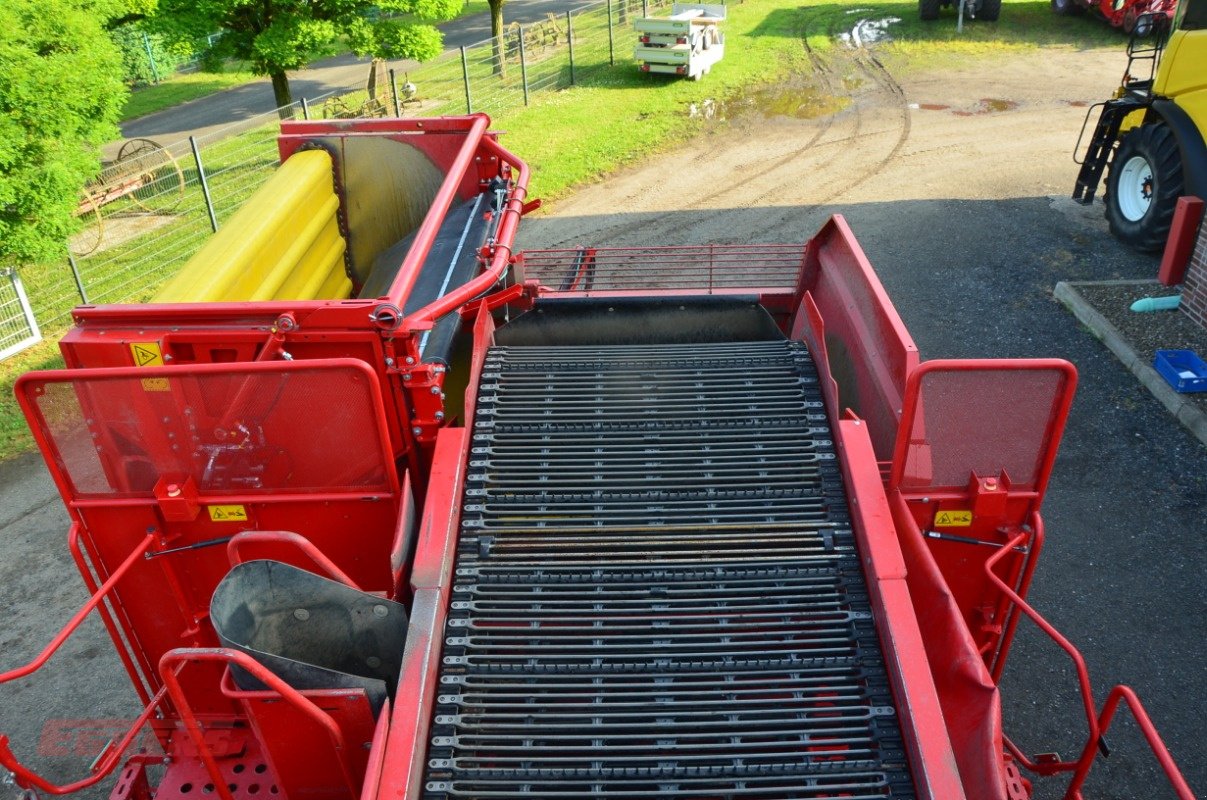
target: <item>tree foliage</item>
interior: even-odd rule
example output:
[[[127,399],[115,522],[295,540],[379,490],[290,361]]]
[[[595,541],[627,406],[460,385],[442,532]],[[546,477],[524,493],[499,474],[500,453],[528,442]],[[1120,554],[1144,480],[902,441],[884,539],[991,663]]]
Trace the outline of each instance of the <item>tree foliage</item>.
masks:
[[[63,258],[65,240],[78,226],[74,216],[83,185],[100,171],[100,145],[118,136],[116,124],[128,91],[123,82],[120,53],[103,26],[106,21],[130,12],[131,5],[110,0],[3,0],[0,4],[0,264],[19,264]]]
[[[211,62],[231,58],[248,64],[254,72],[272,77],[279,107],[292,103],[286,72],[302,68],[317,59],[337,53],[342,43],[357,55],[396,59],[407,58],[424,61],[441,53],[442,34],[429,23],[454,18],[460,10],[464,0],[162,0],[151,23],[168,35],[181,40],[192,40],[221,29],[223,34],[214,44]]]
[[[185,61],[187,51],[180,47],[169,46],[160,34],[146,34],[136,22],[115,27],[110,34],[121,52],[124,79],[128,84],[145,85],[172,75],[178,66]],[[153,56],[154,65],[150,62]]]

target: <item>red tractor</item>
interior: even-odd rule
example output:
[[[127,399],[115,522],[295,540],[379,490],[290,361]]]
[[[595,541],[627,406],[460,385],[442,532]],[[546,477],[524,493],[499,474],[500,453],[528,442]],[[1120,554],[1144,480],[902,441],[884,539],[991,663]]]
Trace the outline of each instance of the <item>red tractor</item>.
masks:
[[[1135,694],[1119,685],[1097,706],[1083,657],[1026,600],[1046,536],[1040,512],[1077,380],[1073,365],[1057,359],[923,360],[847,223],[836,215],[808,242],[512,252],[530,173],[476,115],[457,118],[283,123],[282,167],[156,304],[79,307],[62,345],[66,369],[24,375],[16,392],[72,519],[67,546],[93,596],[43,651],[0,684],[37,672],[92,611],[106,625],[144,709],[79,780],[59,784],[23,763],[0,735],[0,763],[26,791],[67,794],[116,775],[110,800],[448,800],[452,798],[894,798],[1027,800],[1031,775],[1068,775],[1066,799],[1077,800],[1120,703],[1128,706],[1180,800],[1194,798]],[[999,685],[1019,624],[1035,625],[1067,654],[1084,709],[1084,740],[1071,759],[1025,754],[1005,732]],[[145,727],[152,744],[132,749]]]

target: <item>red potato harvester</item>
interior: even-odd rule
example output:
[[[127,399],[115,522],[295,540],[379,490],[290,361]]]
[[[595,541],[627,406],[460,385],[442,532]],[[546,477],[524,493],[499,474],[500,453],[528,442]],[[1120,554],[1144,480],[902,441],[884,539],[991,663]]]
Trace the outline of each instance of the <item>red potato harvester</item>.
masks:
[[[806,244],[511,251],[530,173],[477,116],[429,119],[283,123],[279,171],[151,304],[79,307],[62,346],[67,369],[25,375],[16,391],[72,519],[67,542],[93,597],[33,661],[0,677],[16,681],[38,670],[92,611],[101,615],[145,709],[125,737],[103,750],[88,777],[60,787],[26,767],[0,737],[0,760],[21,787],[45,794],[71,793],[117,774],[112,800],[264,800],[434,800],[448,798],[1028,798],[1026,773],[1071,775],[1066,797],[1076,798],[1120,701],[1128,704],[1180,798],[1193,797],[1134,694],[1121,685],[1096,709],[1081,655],[1024,600],[1045,536],[1039,511],[1077,379],[1071,364],[1055,359],[923,361],[847,224],[836,215]],[[1018,624],[1026,619],[1057,641],[1074,663],[1089,730],[1081,754],[1069,761],[1027,758],[1003,732],[998,685]],[[126,752],[146,725],[162,750]]]

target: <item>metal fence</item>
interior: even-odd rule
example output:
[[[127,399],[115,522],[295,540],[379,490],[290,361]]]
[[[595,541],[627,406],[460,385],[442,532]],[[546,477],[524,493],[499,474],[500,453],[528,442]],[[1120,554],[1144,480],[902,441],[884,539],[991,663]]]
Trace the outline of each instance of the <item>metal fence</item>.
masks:
[[[0,361],[41,341],[42,336],[20,278],[16,271],[10,268],[0,273]]]
[[[669,0],[602,0],[588,7],[527,25],[510,24],[501,37],[443,54],[432,61],[399,73],[390,69],[387,89],[372,103],[363,91],[304,99],[291,106],[232,125],[214,133],[165,146],[146,140],[130,140],[81,201],[79,211],[84,228],[70,241],[66,261],[22,268],[35,314],[46,331],[60,331],[68,325],[72,308],[81,303],[139,302],[150,298],[207,240],[269,176],[278,163],[276,140],[280,119],[352,115],[363,110],[413,116],[503,111],[530,103],[536,94],[569,87],[612,67],[634,69],[632,19],[671,4]]]

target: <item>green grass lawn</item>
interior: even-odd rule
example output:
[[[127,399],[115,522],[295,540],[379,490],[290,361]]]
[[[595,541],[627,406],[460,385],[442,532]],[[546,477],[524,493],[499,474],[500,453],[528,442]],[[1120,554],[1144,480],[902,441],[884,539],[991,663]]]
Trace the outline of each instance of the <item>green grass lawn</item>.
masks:
[[[156,84],[136,88],[131,93],[123,109],[121,121],[126,121],[153,113],[256,80],[257,76],[247,71],[238,70],[222,73],[195,72],[186,74],[176,74]]]
[[[955,32],[955,13],[947,11],[937,23],[920,23],[914,3],[871,0],[858,6],[867,10],[852,16],[849,5],[802,0],[750,0],[730,8],[726,29],[726,56],[703,81],[694,82],[640,73],[632,62],[632,33],[615,36],[616,67],[609,67],[605,15],[576,17],[576,87],[531,93],[531,106],[523,106],[519,67],[510,64],[502,78],[493,73],[487,54],[471,64],[475,110],[488,110],[507,147],[525,159],[534,170],[529,196],[553,200],[651,154],[672,149],[700,132],[704,123],[686,113],[690,104],[769,88],[808,65],[802,38],[824,57],[839,35],[861,18],[900,17],[888,30],[894,40],[878,46],[878,55],[891,61],[895,70],[929,68],[981,59],[990,83],[995,60],[1038,47],[1124,47],[1123,38],[1100,21],[1053,16],[1046,0],[1005,0],[1000,23],[969,22],[961,36]],[[132,301],[148,298],[209,236],[209,226],[198,192],[190,188],[171,223],[154,233],[87,259],[87,282],[93,302],[112,302],[130,297],[132,276],[135,284]],[[269,175],[275,163],[274,126],[266,126],[206,147],[204,154],[210,186],[222,219],[231,214]],[[12,384],[25,370],[57,367],[57,347],[47,342],[0,364],[0,459],[31,449],[32,441],[12,398]],[[463,113],[465,108],[460,57],[439,60],[409,73],[423,97],[436,98],[422,113]],[[569,67],[563,50],[529,53],[527,65],[530,87],[568,83]],[[37,309],[57,281],[58,297],[71,290],[62,264],[30,266],[21,272]],[[191,186],[196,171],[189,165],[184,169]],[[46,330],[52,339],[63,330]],[[836,110],[844,98],[833,98]]]
[[[236,69],[231,71],[219,73],[196,72],[185,74],[175,74],[157,84],[137,88],[132,91],[123,109],[121,120],[123,122],[163,110],[262,78],[248,71]],[[467,0],[458,18],[486,12],[490,9],[487,0]]]

